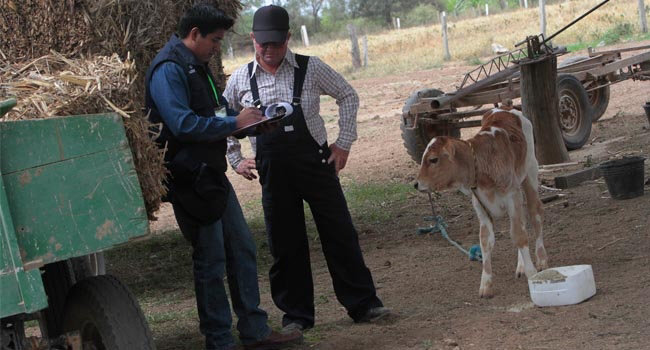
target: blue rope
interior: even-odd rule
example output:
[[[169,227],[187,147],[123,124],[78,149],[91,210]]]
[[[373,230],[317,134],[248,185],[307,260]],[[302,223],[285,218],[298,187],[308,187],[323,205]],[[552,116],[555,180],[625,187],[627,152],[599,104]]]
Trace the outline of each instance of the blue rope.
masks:
[[[482,257],[481,250],[479,245],[473,245],[469,251],[465,249],[459,244],[450,238],[446,230],[448,226],[447,224],[441,216],[426,216],[423,220],[429,221],[433,221],[436,223],[432,226],[418,228],[417,233],[419,235],[430,233],[433,234],[439,231],[441,235],[454,246],[467,255],[471,261],[482,261]]]

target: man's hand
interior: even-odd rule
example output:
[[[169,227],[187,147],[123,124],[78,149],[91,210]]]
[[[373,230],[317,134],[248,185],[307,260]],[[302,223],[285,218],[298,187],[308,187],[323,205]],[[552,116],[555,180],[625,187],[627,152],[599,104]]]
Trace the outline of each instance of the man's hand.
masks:
[[[333,144],[329,146],[331,154],[328,160],[328,164],[334,162],[335,170],[336,175],[338,176],[339,171],[343,169],[347,162],[349,151],[344,150],[336,145],[337,144]]]
[[[260,110],[254,107],[249,107],[244,109],[243,109],[237,117],[236,129],[239,129],[245,127],[254,123],[262,120],[263,116]]]
[[[256,169],[255,160],[253,159],[243,159],[239,164],[235,170],[237,174],[238,174],[249,180],[253,180],[257,178],[256,174],[251,171]]]

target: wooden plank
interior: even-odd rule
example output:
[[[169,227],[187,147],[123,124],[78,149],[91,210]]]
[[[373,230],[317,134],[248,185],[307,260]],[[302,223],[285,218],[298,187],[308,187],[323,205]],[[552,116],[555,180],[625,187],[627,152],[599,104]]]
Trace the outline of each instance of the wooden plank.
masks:
[[[650,52],[645,53],[634,56],[603,66],[603,67],[591,70],[587,73],[596,77],[600,77],[605,75],[611,73],[615,72],[622,68],[637,64],[650,60]]]
[[[588,53],[593,56],[597,55],[614,54],[624,52],[635,51],[639,50],[648,49],[650,48],[650,45],[646,45],[642,46],[634,47],[620,49],[612,50],[598,51],[592,50]]]
[[[140,188],[130,154],[118,149],[114,149],[3,175],[5,182],[17,238],[25,265],[41,260],[44,264],[109,248],[114,245],[128,241],[131,237],[143,235],[147,232],[148,222]]]
[[[0,175],[0,318],[18,314],[34,312],[47,307],[47,298],[45,294],[39,270],[26,271],[22,263],[19,246],[16,239],[14,227],[2,177]]]
[[[139,183],[121,119],[117,117],[94,115],[5,123],[0,123],[2,160],[0,168],[17,241],[24,266],[33,267],[106,249],[148,232],[148,221]]]
[[[559,176],[554,178],[555,186],[557,188],[565,189],[570,188],[577,186],[581,183],[588,180],[594,180],[602,176],[598,167],[596,166],[594,167],[588,168],[565,175]]]
[[[20,171],[38,166],[115,148],[115,140],[124,140],[124,129],[121,117],[114,113],[32,120],[9,121],[0,123],[3,137],[0,141],[0,152],[6,156],[1,159],[0,168],[5,175],[16,171]],[[120,145],[127,150],[129,145],[126,141]]]

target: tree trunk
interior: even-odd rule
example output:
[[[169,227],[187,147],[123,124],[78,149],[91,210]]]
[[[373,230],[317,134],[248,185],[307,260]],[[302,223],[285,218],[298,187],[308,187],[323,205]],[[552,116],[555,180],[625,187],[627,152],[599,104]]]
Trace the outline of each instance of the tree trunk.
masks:
[[[532,121],[535,139],[536,155],[540,165],[566,162],[570,159],[562,138],[559,122],[559,104],[556,81],[557,77],[557,58],[553,57],[537,62],[520,65],[521,77],[521,87],[520,85],[523,114]]]
[[[320,20],[317,12],[313,14],[314,28],[314,32],[319,32],[320,30]]]

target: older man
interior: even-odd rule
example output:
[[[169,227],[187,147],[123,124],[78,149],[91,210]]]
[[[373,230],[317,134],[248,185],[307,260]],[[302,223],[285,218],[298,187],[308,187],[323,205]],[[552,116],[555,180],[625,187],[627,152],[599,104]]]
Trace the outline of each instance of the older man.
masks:
[[[252,62],[237,69],[228,81],[224,94],[235,110],[256,106],[262,109],[274,103],[287,102],[292,104],[293,113],[280,121],[276,129],[255,139],[256,159],[243,159],[237,140],[229,139],[228,158],[238,173],[252,180],[255,176],[253,169],[258,170],[263,191],[262,198],[267,232],[274,261],[270,271],[271,289],[274,302],[285,313],[282,322],[285,330],[301,330],[313,327],[315,321],[314,294],[304,216],[303,200],[308,202],[315,220],[337,297],[355,323],[373,321],[389,313],[377,296],[371,274],[363,259],[356,232],[337,176],[339,171],[345,167],[351,145],[356,140],[356,115],[358,107],[358,95],[342,76],[318,58],[295,54],[288,49],[289,33],[289,18],[286,10],[278,6],[271,5],[259,8],[254,15],[252,38],[256,53]],[[319,113],[319,97],[324,94],[334,97],[339,107],[339,136],[335,143],[328,146],[324,122]]]

